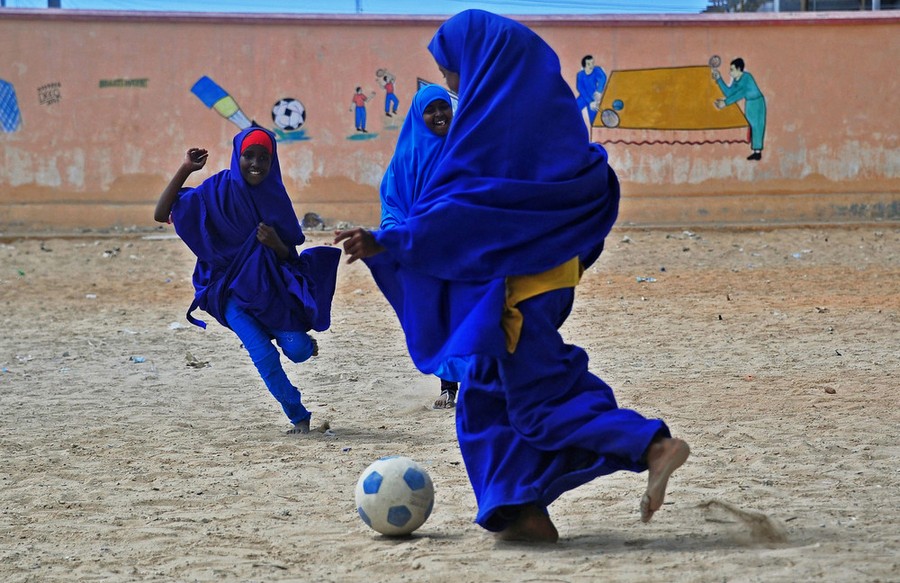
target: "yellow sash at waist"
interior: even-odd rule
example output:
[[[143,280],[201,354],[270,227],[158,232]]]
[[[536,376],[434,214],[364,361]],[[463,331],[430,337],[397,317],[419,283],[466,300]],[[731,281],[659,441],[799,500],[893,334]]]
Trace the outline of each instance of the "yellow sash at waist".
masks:
[[[522,314],[516,306],[521,302],[546,292],[576,286],[579,282],[584,270],[577,256],[558,266],[539,274],[510,276],[506,278],[506,299],[501,324],[504,330],[508,353],[514,353],[519,340],[524,319]]]

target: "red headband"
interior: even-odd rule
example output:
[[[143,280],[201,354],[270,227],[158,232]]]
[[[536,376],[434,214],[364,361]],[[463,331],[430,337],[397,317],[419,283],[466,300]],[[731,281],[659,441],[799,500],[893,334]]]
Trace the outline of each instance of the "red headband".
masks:
[[[273,147],[271,139],[268,134],[261,130],[253,130],[245,136],[241,144],[241,154],[250,146],[255,145],[263,146],[271,155]]]

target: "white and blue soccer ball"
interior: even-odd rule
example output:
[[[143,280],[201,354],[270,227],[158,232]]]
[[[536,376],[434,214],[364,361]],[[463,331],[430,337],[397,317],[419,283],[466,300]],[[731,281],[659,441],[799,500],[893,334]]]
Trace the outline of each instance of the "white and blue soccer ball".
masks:
[[[274,104],[272,110],[272,118],[275,125],[284,130],[290,131],[297,130],[302,127],[306,120],[306,112],[304,106],[299,100],[292,98],[284,98]]]
[[[358,514],[367,525],[376,531],[385,535],[396,536],[408,535],[420,527],[431,514],[434,502],[434,489],[432,479],[424,468],[408,457],[393,456],[378,459],[363,471],[357,483],[355,496]]]

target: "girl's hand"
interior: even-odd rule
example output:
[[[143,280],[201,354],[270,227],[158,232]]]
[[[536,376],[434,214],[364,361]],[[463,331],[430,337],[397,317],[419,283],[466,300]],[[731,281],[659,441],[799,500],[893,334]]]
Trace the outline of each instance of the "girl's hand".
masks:
[[[274,250],[280,259],[286,259],[289,254],[289,249],[282,241],[273,227],[261,222],[257,228],[257,240],[264,245]]]
[[[334,244],[344,241],[343,247],[345,252],[349,257],[347,263],[352,263],[358,260],[373,256],[385,250],[384,247],[378,244],[371,232],[361,228],[356,228],[346,231],[336,231]]]
[[[191,148],[187,150],[183,164],[183,166],[193,172],[200,170],[205,166],[208,158],[208,152],[206,149],[198,148]]]

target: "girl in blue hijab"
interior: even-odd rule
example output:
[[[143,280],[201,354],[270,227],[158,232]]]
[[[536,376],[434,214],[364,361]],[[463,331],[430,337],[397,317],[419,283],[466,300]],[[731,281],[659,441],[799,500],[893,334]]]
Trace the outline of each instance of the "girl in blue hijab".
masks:
[[[326,330],[330,324],[330,313],[340,252],[330,247],[317,247],[297,252],[305,238],[282,180],[274,135],[262,128],[252,126],[234,136],[230,168],[213,175],[196,188],[182,188],[189,175],[205,167],[208,151],[190,147],[181,166],[159,199],[155,213],[156,221],[173,223],[177,233],[197,257],[193,278],[195,296],[187,314],[187,320],[205,329],[206,324],[192,315],[198,307],[237,334],[272,395],[278,400],[294,427],[289,433],[309,433],[311,413],[302,405],[300,392],[289,381],[281,365],[278,351],[272,343],[273,338],[288,359],[299,363],[317,354],[317,345],[307,332]]]
[[[588,357],[581,348],[565,343],[558,330],[570,313],[579,276],[597,259],[618,212],[619,185],[602,146],[591,144],[574,95],[561,76],[558,56],[541,38],[520,23],[483,11],[467,10],[441,25],[428,47],[451,88],[459,94],[458,108],[438,164],[402,226],[372,233],[359,229],[338,233],[351,262],[363,258],[399,316],[413,361],[426,373],[452,357],[468,357],[456,408],[457,436],[478,505],[476,522],[505,540],[555,542],[559,537],[547,508],[561,494],[602,475],[621,470],[648,471],[648,484],[640,503],[641,520],[646,521],[662,506],[669,477],[690,455],[686,442],[672,438],[666,424],[618,407],[611,388],[588,370]],[[439,310],[434,310],[433,298],[440,298]]]
[[[444,145],[453,115],[450,96],[446,89],[437,85],[426,85],[415,94],[409,112],[401,128],[394,154],[382,180],[380,191],[381,205],[381,229],[389,229],[405,222],[413,204],[423,189],[426,181],[432,174]]]
[[[382,180],[380,194],[382,211],[380,229],[386,230],[404,223],[409,215],[410,209],[421,193],[427,180],[432,174],[444,145],[453,117],[450,94],[445,89],[437,85],[426,85],[415,94],[410,110],[401,128],[395,152]],[[458,384],[452,371],[445,368],[436,372],[441,381],[441,393],[432,406],[436,409],[455,408]]]

